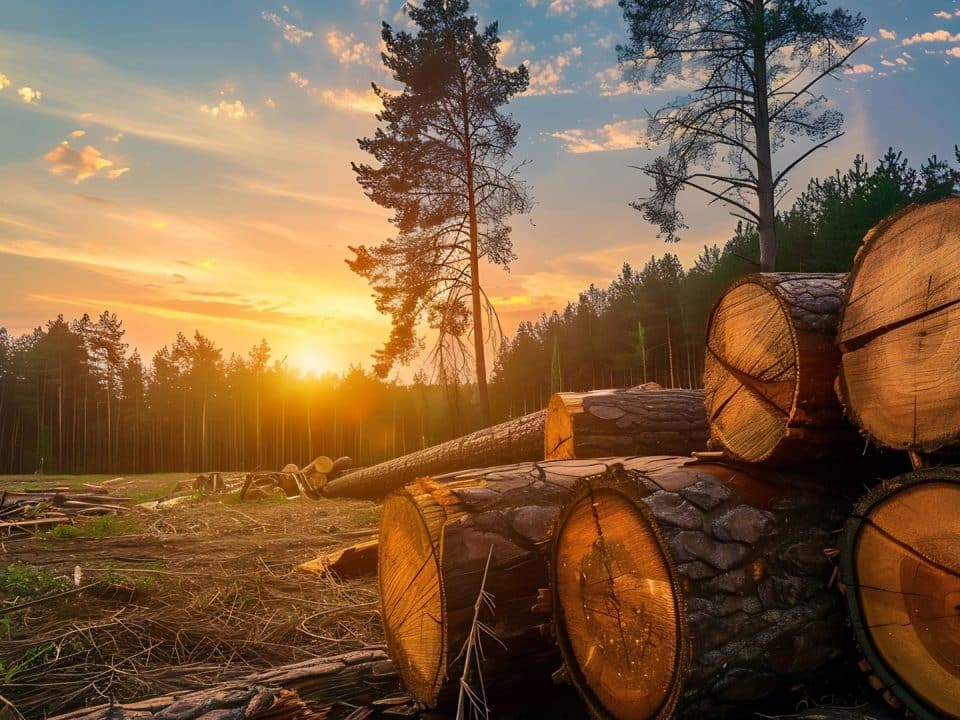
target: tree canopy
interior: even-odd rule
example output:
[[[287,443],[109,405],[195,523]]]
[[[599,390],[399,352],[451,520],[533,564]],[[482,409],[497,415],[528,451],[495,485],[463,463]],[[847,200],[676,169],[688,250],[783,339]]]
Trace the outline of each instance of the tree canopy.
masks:
[[[775,216],[777,203],[787,189],[786,177],[803,159],[842,135],[843,115],[814,90],[820,81],[835,74],[863,42],[858,40],[865,19],[841,9],[823,10],[826,0],[619,0],[628,28],[628,43],[617,48],[628,76],[663,86],[668,80],[688,88],[687,93],[650,116],[649,137],[654,144],[667,143],[666,152],[641,168],[654,182],[652,194],[632,204],[672,242],[686,225],[676,202],[684,188],[695,188],[731,209],[731,213],[756,225],[760,239],[760,266],[766,271],[775,269],[777,253]],[[812,145],[774,168],[773,157],[789,139],[806,138]],[[727,170],[715,168],[721,162]]]

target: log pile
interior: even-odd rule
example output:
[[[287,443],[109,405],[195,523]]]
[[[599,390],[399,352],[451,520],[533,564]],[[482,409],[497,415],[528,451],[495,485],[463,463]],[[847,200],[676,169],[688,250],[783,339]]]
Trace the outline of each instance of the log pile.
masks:
[[[71,524],[78,518],[117,514],[129,509],[130,498],[111,495],[110,486],[88,486],[89,491],[77,491],[67,487],[28,488],[0,492],[0,537],[35,533],[58,525]]]

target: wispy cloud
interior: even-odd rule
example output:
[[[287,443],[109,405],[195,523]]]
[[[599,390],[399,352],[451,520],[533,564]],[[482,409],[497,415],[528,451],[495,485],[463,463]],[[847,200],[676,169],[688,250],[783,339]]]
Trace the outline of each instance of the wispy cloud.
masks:
[[[17,92],[21,99],[28,104],[37,104],[43,95],[40,91],[32,89],[31,87],[26,86],[20,88]]]
[[[276,13],[272,12],[262,11],[261,17],[281,30],[283,38],[289,43],[295,45],[300,45],[302,41],[313,36],[313,32],[301,28],[296,25],[285,20]]]
[[[383,105],[371,88],[362,93],[345,87],[345,89],[329,89],[322,91],[321,96],[324,103],[338,110],[372,115],[382,111]]]
[[[881,27],[879,30],[879,34],[882,39],[891,41],[896,39],[897,36],[895,31],[889,30]]]
[[[568,94],[574,92],[573,88],[564,86],[565,74],[567,69],[575,59],[582,55],[582,49],[579,45],[549,58],[531,61],[528,65],[529,73],[529,86],[524,95],[529,96]]]
[[[873,73],[875,69],[872,65],[864,63],[856,64],[845,69],[843,74],[850,75],[860,75]]]
[[[941,29],[934,31],[929,31],[915,34],[912,36],[903,40],[902,43],[905,46],[921,43],[948,42],[960,42],[960,33],[955,34],[951,34],[946,30]]]
[[[63,177],[73,184],[78,184],[91,177],[101,177],[111,180],[119,178],[130,170],[129,166],[118,166],[114,161],[103,156],[101,152],[95,147],[88,145],[81,150],[73,149],[66,140],[45,154],[42,158],[50,165],[49,170],[52,174]]]
[[[551,133],[551,136],[561,141],[565,151],[574,154],[622,150],[636,148],[643,133],[647,122],[641,119],[633,119],[606,124],[596,129],[581,129],[577,128]]]
[[[1,72],[0,75],[0,91],[7,87],[11,84],[9,78]]]
[[[376,68],[380,67],[380,59],[379,52],[365,43],[357,40],[355,35],[351,33],[344,33],[335,28],[326,33],[326,40],[329,51],[342,65],[353,64],[361,64]]]
[[[960,18],[960,9],[958,9],[952,13],[942,10],[934,13],[934,17],[941,19],[947,20],[955,18]]]
[[[200,105],[200,111],[216,117],[224,117],[229,119],[238,120],[252,116],[253,112],[249,111],[240,100],[229,101],[225,100],[221,100],[218,104],[212,106],[205,104]]]

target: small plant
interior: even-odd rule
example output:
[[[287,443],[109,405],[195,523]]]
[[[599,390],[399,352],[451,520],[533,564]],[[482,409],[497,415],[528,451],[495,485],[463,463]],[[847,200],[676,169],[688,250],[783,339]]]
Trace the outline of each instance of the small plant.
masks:
[[[135,523],[128,520],[124,520],[112,515],[103,515],[83,521],[73,525],[67,524],[54,526],[51,530],[38,534],[38,538],[42,540],[72,538],[101,538],[121,535],[136,534],[142,529]]]
[[[71,587],[71,583],[67,578],[54,575],[45,570],[33,568],[22,563],[14,563],[7,566],[5,570],[0,571],[0,592],[8,593],[12,595],[21,596],[44,595],[49,593],[65,591]]]

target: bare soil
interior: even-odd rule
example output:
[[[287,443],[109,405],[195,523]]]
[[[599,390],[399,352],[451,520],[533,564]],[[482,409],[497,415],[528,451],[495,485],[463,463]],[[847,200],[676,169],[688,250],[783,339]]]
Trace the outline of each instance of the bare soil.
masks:
[[[188,502],[160,510],[132,509],[112,521],[85,521],[69,530],[55,528],[32,536],[0,538],[0,691],[16,711],[6,708],[9,717],[41,718],[87,705],[113,701],[122,702],[175,690],[191,689],[287,663],[380,645],[382,641],[374,577],[346,580],[330,575],[296,573],[297,564],[376,535],[380,506],[367,501],[286,499],[279,495],[243,502],[199,494]],[[127,476],[128,483],[111,486],[112,494],[145,501],[165,495],[185,474]],[[111,476],[56,477],[0,476],[0,490],[98,483]]]

